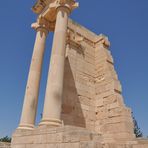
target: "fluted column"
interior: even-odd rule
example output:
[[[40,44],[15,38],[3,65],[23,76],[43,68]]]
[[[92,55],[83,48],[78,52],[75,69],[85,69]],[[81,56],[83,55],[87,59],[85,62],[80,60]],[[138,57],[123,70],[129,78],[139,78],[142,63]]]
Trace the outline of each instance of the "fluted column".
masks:
[[[46,37],[48,33],[48,31],[46,27],[42,25],[37,25],[39,24],[35,23],[31,26],[37,31],[35,43],[30,67],[28,79],[26,89],[24,100],[24,101],[21,118],[20,123],[18,129],[31,129],[34,127],[35,123],[36,115],[38,100],[39,88],[41,75],[43,58],[45,45]]]
[[[54,38],[53,42],[53,46],[51,56],[49,71],[48,76],[46,91],[45,100],[44,104],[43,117],[41,122],[40,125],[46,125],[57,126],[61,125],[61,119],[60,121],[61,111],[62,98],[63,86],[64,68],[65,54],[66,48],[65,50],[66,44],[66,38],[68,21],[69,9],[66,7],[58,7],[57,11],[57,15],[56,22]]]

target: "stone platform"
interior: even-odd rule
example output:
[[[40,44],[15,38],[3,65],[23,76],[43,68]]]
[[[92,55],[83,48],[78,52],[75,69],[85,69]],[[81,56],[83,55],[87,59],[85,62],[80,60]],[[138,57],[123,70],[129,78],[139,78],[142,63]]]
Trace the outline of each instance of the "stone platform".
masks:
[[[102,135],[85,129],[84,128],[69,126],[65,126],[63,127],[54,128],[48,127],[38,127],[33,130],[16,130],[16,131],[13,136],[11,148],[148,148],[148,141],[142,139],[130,141],[114,141],[113,138],[111,142],[106,142]]]

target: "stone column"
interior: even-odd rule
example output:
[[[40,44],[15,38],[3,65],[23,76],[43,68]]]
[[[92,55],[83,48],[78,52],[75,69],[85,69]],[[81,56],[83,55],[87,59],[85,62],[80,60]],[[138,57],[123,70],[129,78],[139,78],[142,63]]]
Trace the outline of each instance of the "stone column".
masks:
[[[44,105],[43,116],[42,120],[40,124],[41,125],[46,125],[57,126],[61,125],[61,121],[60,119],[61,113],[62,97],[63,87],[64,67],[65,56],[66,48],[66,39],[68,20],[69,10],[68,8],[63,6],[64,7],[58,7],[57,10],[57,14],[55,30],[54,38],[53,42],[53,46],[51,56],[49,71],[48,76],[46,92]]]
[[[37,32],[36,37],[33,54],[31,64],[28,78],[25,95],[24,100],[23,108],[20,123],[18,129],[31,129],[34,127],[35,123],[36,115],[38,100],[39,88],[41,75],[43,58],[44,54],[45,43],[47,34],[48,34],[48,29],[43,26],[39,25],[36,23],[35,22],[32,26]]]

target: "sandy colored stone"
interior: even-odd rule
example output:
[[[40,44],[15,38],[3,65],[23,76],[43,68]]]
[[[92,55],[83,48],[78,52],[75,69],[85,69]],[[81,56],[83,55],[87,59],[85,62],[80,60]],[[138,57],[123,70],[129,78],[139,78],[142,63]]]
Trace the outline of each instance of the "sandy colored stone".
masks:
[[[38,15],[37,22],[32,25],[33,28],[37,30],[37,34],[31,66],[29,74],[21,120],[20,125],[13,135],[12,142],[12,148],[75,148],[147,148],[147,140],[139,139],[141,140],[135,139],[133,131],[133,123],[130,109],[124,104],[124,100],[122,94],[122,87],[121,85],[114,67],[114,61],[109,49],[110,43],[107,36],[101,34],[97,35],[79,24],[68,18],[69,13],[79,6],[74,0],[62,0],[44,1],[38,0],[36,4],[33,7],[33,11]],[[39,88],[45,40],[48,31],[54,31],[53,47],[52,50],[48,76],[43,113],[43,117],[39,125],[35,126],[35,121]]]

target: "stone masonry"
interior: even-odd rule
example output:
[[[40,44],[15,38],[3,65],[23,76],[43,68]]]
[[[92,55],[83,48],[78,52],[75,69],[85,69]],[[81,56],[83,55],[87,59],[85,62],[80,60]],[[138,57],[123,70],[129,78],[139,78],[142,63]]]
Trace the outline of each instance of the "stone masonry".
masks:
[[[0,142],[0,148],[10,148],[11,144],[9,143],[4,142]]]
[[[122,138],[133,138],[133,124],[131,114],[131,109],[127,108],[123,102],[121,85],[119,81],[116,73],[114,69],[113,59],[109,50],[109,46],[110,44],[107,37],[103,35],[97,35],[89,31],[85,28],[79,25],[71,20],[69,20],[68,29],[68,41],[66,50],[67,50],[65,66],[63,98],[63,103],[62,118],[64,122],[64,125],[71,125],[83,127],[87,128],[89,130],[95,131],[98,133],[102,133],[106,136]]]
[[[110,47],[110,43],[107,37],[103,34],[98,35],[90,31],[84,27],[69,19],[69,14],[78,7],[78,3],[73,0],[38,0],[32,9],[38,15],[37,22],[33,23],[32,27],[37,33],[32,58],[25,94],[23,108],[19,126],[13,134],[11,148],[91,148],[148,148],[148,141],[145,139],[136,139],[133,130],[134,128],[131,113],[131,109],[124,104],[124,100],[122,96],[122,88],[116,72],[114,68],[114,62],[109,49]],[[46,40],[49,32],[53,31],[54,33],[53,43],[49,68],[43,112],[43,116],[38,126],[35,126],[35,122],[39,91],[39,87],[41,76],[42,64]]]

